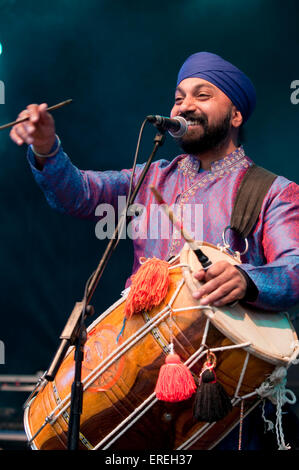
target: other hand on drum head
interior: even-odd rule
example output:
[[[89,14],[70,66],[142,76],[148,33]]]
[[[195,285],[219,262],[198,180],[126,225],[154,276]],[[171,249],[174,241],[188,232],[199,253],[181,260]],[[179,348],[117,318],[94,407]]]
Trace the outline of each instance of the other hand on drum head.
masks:
[[[223,306],[242,299],[246,296],[247,284],[246,279],[238,269],[227,261],[219,261],[214,264],[206,271],[202,269],[193,275],[199,281],[205,283],[199,290],[193,293],[193,298],[200,299],[200,304],[207,305]]]

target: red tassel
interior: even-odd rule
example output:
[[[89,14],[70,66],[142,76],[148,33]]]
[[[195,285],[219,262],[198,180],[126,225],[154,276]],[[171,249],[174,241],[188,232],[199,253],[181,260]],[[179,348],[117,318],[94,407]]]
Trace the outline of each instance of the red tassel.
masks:
[[[190,398],[196,390],[196,385],[190,370],[181,361],[179,356],[174,353],[170,353],[166,358],[165,363],[160,370],[155,390],[156,397],[160,400],[171,402],[178,402]]]
[[[155,306],[159,305],[165,297],[167,293],[169,285],[169,266],[167,262],[156,258],[152,258],[147,260],[138,270],[135,274],[131,276],[132,284],[126,301],[125,310],[125,316],[128,320],[134,314],[143,311],[150,311]]]

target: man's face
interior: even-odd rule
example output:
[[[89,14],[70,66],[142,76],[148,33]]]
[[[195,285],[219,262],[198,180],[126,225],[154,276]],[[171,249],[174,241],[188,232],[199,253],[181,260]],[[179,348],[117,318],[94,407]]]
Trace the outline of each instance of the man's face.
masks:
[[[185,152],[197,155],[218,147],[228,138],[232,127],[231,122],[233,105],[230,99],[219,89],[207,81],[200,78],[195,77],[183,80],[176,89],[175,98],[175,103],[171,112],[171,117],[180,116],[184,117],[187,121],[188,125],[188,130],[186,134],[177,140],[179,144]]]

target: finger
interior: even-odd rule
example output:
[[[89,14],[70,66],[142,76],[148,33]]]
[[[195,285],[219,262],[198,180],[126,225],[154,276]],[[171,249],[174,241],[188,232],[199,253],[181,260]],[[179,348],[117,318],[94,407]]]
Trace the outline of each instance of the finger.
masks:
[[[19,136],[18,135],[16,132],[15,128],[12,128],[10,132],[10,138],[18,145],[22,145],[24,143],[23,139]]]
[[[201,298],[203,296],[208,295],[214,291],[222,285],[229,281],[231,281],[231,276],[226,272],[224,272],[216,277],[207,282],[202,286],[201,285],[200,289],[193,294],[193,297],[197,299]]]
[[[204,282],[205,280],[205,271],[203,270],[200,271],[195,273],[193,273],[194,278],[199,282]],[[199,299],[201,295],[199,294],[199,290],[197,290],[193,292],[192,295],[195,299]]]
[[[18,120],[24,118],[29,117],[29,112],[26,108],[25,110],[21,111],[18,116],[17,119]]]
[[[24,123],[23,123],[16,126],[15,127],[15,132],[18,137],[22,139],[23,143],[25,142],[29,145],[32,144],[34,139],[33,138],[31,134],[34,132],[34,128],[32,129],[33,126],[32,125],[28,125]]]
[[[232,265],[226,261],[220,261],[213,264],[212,265],[206,272],[206,277],[205,275],[206,281],[207,281],[219,275],[225,271],[225,270],[233,268],[233,265]]]
[[[240,300],[239,289],[235,289],[232,291],[227,295],[223,297],[217,301],[213,303],[213,305],[219,307],[230,304],[236,301]]]
[[[48,120],[50,115],[49,114],[47,111],[48,107],[47,103],[43,103],[39,106],[38,110],[39,110],[40,119],[41,123],[46,123]]]
[[[208,295],[206,295],[200,300],[200,304],[204,305],[211,304],[218,301],[229,294],[236,289],[238,290],[238,293],[240,296],[241,292],[240,286],[239,288],[234,281],[229,281],[219,287]]]
[[[10,132],[10,137],[16,144],[21,145],[25,143],[24,139],[23,138],[23,134],[21,129],[19,126],[22,124],[18,124],[14,126],[13,126]],[[20,112],[17,118],[17,121],[25,118],[29,118],[29,116],[30,114],[28,109],[25,109]],[[31,130],[30,131],[32,134]]]
[[[47,111],[48,107],[48,104],[47,103],[43,103],[39,105],[39,111],[43,113],[46,111]]]
[[[196,278],[194,279],[197,279],[199,281],[203,281],[205,278],[205,270],[201,270],[196,272],[192,275]]]
[[[28,116],[29,114],[29,120],[33,123],[37,123],[40,118],[40,114],[39,105],[35,104],[32,104],[27,106]]]

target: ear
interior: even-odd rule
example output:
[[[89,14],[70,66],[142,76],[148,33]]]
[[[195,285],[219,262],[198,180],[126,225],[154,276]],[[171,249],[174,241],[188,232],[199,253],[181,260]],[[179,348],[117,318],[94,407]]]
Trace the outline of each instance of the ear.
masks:
[[[234,106],[233,105],[232,112],[231,123],[233,127],[238,128],[240,127],[243,121],[243,118],[240,111]]]

